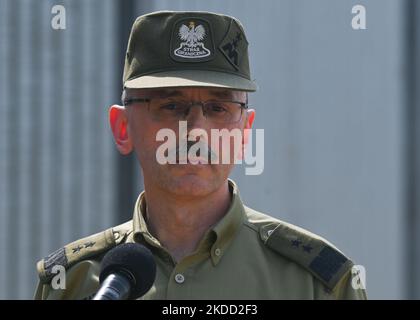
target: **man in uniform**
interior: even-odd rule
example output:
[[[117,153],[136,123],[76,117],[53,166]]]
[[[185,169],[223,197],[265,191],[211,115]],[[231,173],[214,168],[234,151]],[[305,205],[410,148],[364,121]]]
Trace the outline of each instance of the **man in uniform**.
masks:
[[[248,108],[248,93],[258,89],[250,76],[246,36],[240,22],[233,17],[205,12],[174,12],[164,11],[138,17],[132,28],[127,50],[123,79],[123,106],[114,105],[110,109],[110,124],[118,150],[123,154],[135,152],[142,170],[145,190],[140,195],[135,205],[133,219],[123,224],[67,245],[38,262],[37,267],[40,281],[35,294],[35,299],[85,299],[93,296],[99,287],[98,277],[102,258],[107,251],[123,243],[136,242],[150,248],[157,265],[156,280],[151,288],[141,299],[366,299],[366,294],[355,272],[353,262],[326,240],[303,229],[248,208],[243,204],[236,184],[228,177],[235,163],[207,163],[212,153],[217,154],[220,150],[208,149],[182,162],[179,142],[173,145],[177,158],[176,164],[160,164],[158,154],[163,139],[158,139],[161,128],[176,131],[177,140],[185,139],[190,147],[213,129],[239,129],[242,133],[252,127],[255,111]],[[65,289],[55,288],[51,282],[55,275],[53,267],[58,265],[64,267],[66,272]],[[229,144],[232,154],[230,160],[243,155]],[[186,121],[187,129],[183,135],[180,130],[180,121]],[[248,138],[244,133],[241,147],[245,146]]]

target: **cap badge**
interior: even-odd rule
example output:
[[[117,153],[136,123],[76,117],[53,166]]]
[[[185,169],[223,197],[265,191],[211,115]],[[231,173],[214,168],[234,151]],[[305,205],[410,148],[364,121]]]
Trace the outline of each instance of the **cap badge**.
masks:
[[[188,26],[184,24],[181,25],[179,29],[178,35],[181,41],[179,48],[174,50],[174,55],[182,58],[193,59],[208,57],[211,53],[209,49],[206,48],[203,41],[206,36],[206,30],[202,24],[196,25],[195,21],[190,21]]]

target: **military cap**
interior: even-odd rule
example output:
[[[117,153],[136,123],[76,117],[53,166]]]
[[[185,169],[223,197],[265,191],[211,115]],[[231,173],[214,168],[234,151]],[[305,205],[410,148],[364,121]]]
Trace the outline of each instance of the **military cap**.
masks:
[[[133,24],[129,38],[125,61],[123,80],[124,88],[198,87],[211,87],[224,88],[245,91],[255,91],[258,87],[251,79],[248,52],[248,44],[242,24],[236,18],[225,15],[206,12],[186,12],[160,11],[138,17]]]

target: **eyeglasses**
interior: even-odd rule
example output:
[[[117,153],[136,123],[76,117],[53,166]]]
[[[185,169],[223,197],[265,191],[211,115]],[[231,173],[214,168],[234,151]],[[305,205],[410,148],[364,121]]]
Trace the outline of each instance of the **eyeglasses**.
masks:
[[[196,101],[191,102],[179,100],[160,99],[138,98],[129,98],[124,101],[125,106],[136,103],[147,103],[149,112],[150,112],[153,119],[157,121],[163,121],[165,122],[185,120],[193,106],[201,106],[203,114],[209,122],[220,124],[231,124],[241,121],[243,110],[248,108],[248,104],[244,102],[223,100],[210,100],[202,102]]]

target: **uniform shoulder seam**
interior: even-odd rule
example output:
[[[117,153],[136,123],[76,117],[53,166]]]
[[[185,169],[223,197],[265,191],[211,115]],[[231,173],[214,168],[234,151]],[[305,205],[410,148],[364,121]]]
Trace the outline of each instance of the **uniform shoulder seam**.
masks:
[[[256,232],[257,233],[258,233],[258,229],[259,229],[256,225],[251,222],[247,220],[245,220],[244,219],[243,224],[246,226],[250,229]]]
[[[49,283],[55,274],[54,267],[58,265],[62,266],[67,270],[75,264],[86,259],[94,257],[114,247],[124,241],[129,233],[132,232],[132,221],[128,221],[128,222],[95,234],[80,239],[70,243],[57,250],[38,262],[37,265],[37,270],[41,283]]]
[[[281,221],[277,221],[261,226],[260,231],[260,236],[265,245],[274,251],[287,258],[293,261],[307,270],[316,278],[322,282],[329,290],[333,290],[338,283],[342,278],[353,266],[353,262],[328,241],[302,228]]]

